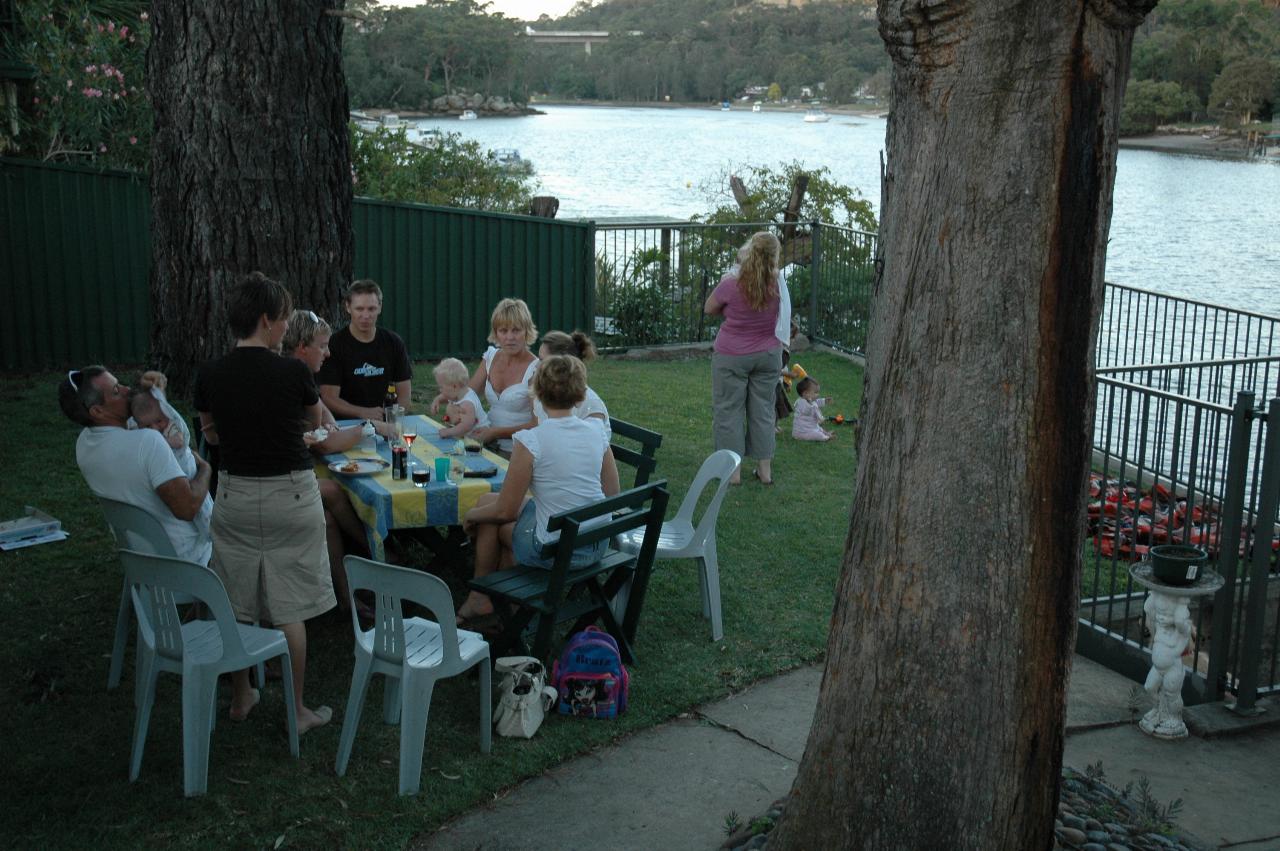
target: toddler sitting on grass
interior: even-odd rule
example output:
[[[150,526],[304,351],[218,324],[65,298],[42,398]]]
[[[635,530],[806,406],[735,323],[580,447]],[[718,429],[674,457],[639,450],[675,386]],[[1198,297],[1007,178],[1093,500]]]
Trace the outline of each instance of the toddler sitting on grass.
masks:
[[[476,392],[468,386],[469,374],[465,365],[457,358],[445,358],[432,370],[440,393],[448,403],[445,412],[446,425],[438,430],[439,438],[462,438],[477,428],[488,428],[489,419]]]
[[[800,440],[827,441],[835,437],[834,433],[825,430],[820,425],[824,417],[821,409],[830,400],[819,396],[820,386],[812,377],[805,377],[796,385],[799,398],[795,401],[792,434],[793,438]]]

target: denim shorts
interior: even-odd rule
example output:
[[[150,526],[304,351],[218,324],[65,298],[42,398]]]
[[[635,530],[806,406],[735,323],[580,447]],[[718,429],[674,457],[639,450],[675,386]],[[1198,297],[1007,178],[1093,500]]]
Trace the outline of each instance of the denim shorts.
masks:
[[[536,538],[537,521],[534,501],[530,499],[524,504],[512,534],[512,548],[515,559],[518,564],[549,569],[553,566],[555,558],[554,553],[546,558],[539,555],[541,548]],[[592,564],[601,559],[607,550],[608,542],[603,540],[596,543],[576,548],[572,554],[570,566],[575,568]]]

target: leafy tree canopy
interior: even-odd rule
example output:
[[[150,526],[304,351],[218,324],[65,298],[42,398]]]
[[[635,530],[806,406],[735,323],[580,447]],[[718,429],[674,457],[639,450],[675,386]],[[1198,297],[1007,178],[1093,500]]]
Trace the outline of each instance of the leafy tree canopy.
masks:
[[[344,65],[353,106],[422,109],[435,97],[458,92],[477,92],[527,102],[524,72],[528,45],[517,22],[486,10],[487,4],[469,0],[429,0],[424,5],[411,7],[385,7],[366,2],[358,4],[363,18],[347,28],[344,37]]]
[[[748,166],[727,170],[714,180],[704,183],[701,187],[713,209],[701,220],[718,224],[741,222],[781,221],[797,178],[802,174],[808,176],[807,190],[800,210],[799,221],[806,222],[815,220],[867,231],[878,230],[872,205],[857,189],[835,181],[826,167],[810,168],[796,160],[775,169],[765,166]],[[749,212],[745,212],[735,199],[729,183],[732,176],[740,177],[747,192]]]
[[[1178,84],[1172,81],[1158,82],[1151,80],[1131,81],[1127,87],[1121,115],[1120,132],[1127,135],[1153,132],[1160,124],[1191,117],[1200,110],[1201,106],[1194,95],[1186,91]]]
[[[1259,57],[1238,59],[1228,64],[1214,80],[1209,99],[1209,112],[1221,116],[1229,124],[1244,124],[1249,122],[1253,116],[1264,110],[1272,112],[1279,64],[1275,61]]]
[[[1195,97],[1199,104],[1209,104],[1215,81],[1230,65],[1241,60],[1280,61],[1280,5],[1272,0],[1163,0],[1136,31],[1131,66],[1130,81],[1173,82]],[[1271,104],[1269,100],[1254,108],[1263,118],[1270,117]],[[1239,86],[1239,78],[1230,86]]]
[[[445,133],[421,145],[408,142],[405,131],[381,128],[367,133],[351,125],[351,150],[353,177],[356,195],[391,201],[410,202],[504,212],[525,212],[530,198],[529,175],[508,171],[474,141],[463,139],[458,133]]]

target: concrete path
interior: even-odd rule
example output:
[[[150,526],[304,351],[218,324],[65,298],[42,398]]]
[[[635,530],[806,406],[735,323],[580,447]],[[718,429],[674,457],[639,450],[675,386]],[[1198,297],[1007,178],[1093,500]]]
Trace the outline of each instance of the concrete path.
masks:
[[[497,802],[472,811],[415,844],[415,849],[486,851],[587,848],[711,851],[724,839],[723,818],[734,811],[744,822],[763,812],[790,789],[805,743],[816,702],[822,669],[811,667],[781,675],[683,718],[636,735],[615,746],[578,758],[523,784]],[[1178,827],[1208,845],[1251,851],[1280,849],[1280,729],[1223,738],[1166,743],[1145,736],[1131,722],[1149,707],[1145,693],[1120,676],[1077,655],[1068,701],[1065,763],[1080,770],[1100,761],[1108,783],[1119,788],[1146,775],[1154,797],[1163,802],[1183,798]],[[580,807],[586,799],[593,802],[589,814]]]

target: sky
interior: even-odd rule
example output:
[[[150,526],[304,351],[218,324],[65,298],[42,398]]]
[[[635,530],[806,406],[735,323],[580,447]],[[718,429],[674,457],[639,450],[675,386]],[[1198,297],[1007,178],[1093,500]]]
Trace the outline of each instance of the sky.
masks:
[[[491,0],[489,11],[503,14],[508,17],[523,20],[535,20],[544,13],[554,17],[562,16],[575,4],[576,0]],[[421,0],[381,0],[382,5],[403,6],[420,5]]]

